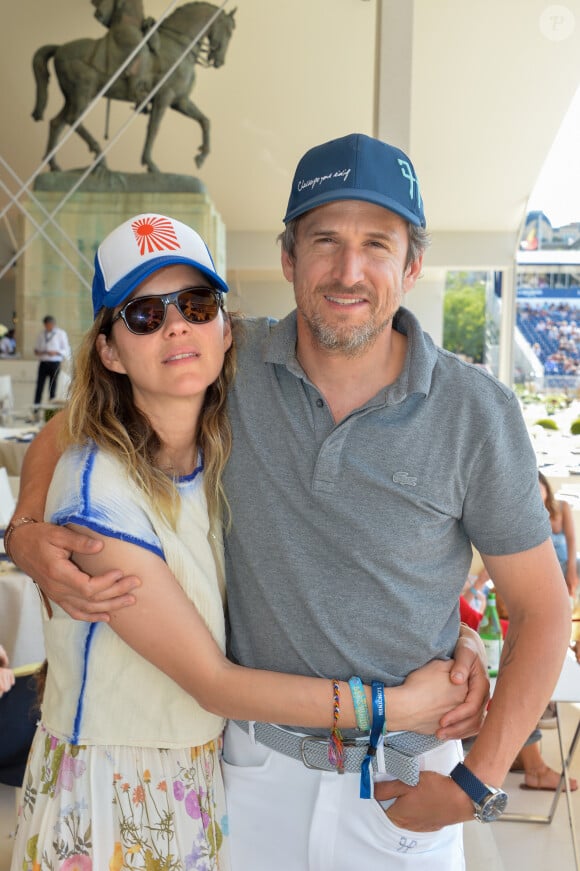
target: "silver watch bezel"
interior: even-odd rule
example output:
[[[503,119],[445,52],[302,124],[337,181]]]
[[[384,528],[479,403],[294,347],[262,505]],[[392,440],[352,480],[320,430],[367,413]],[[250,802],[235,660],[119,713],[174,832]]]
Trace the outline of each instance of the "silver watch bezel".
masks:
[[[504,790],[487,785],[488,793],[480,804],[473,801],[475,810],[474,815],[475,819],[483,823],[488,823],[497,820],[504,812],[507,805],[508,797]]]

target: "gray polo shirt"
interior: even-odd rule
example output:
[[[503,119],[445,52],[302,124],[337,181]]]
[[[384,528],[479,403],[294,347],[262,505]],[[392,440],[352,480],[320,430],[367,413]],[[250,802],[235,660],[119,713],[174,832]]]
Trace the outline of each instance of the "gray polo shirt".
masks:
[[[550,527],[540,495],[534,455],[515,394],[488,374],[435,346],[411,313],[401,308],[394,326],[409,338],[405,367],[398,380],[336,425],[320,392],[311,384],[295,358],[296,320],[294,312],[278,324],[265,319],[243,321],[238,336],[239,369],[229,402],[235,441],[224,479],[233,521],[225,542],[232,657],[247,666],[346,679],[355,674],[394,685],[430,659],[450,656],[458,635],[458,599],[471,562],[471,540],[482,553],[501,555],[532,548],[550,537]]]

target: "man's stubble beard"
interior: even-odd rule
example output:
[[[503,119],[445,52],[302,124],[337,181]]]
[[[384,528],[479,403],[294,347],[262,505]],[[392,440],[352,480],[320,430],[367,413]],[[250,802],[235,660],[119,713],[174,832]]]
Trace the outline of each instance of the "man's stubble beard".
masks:
[[[300,313],[308,328],[313,338],[320,348],[328,351],[340,353],[348,357],[355,357],[360,355],[376,342],[385,329],[393,321],[393,315],[379,324],[370,321],[361,325],[335,326],[328,325],[319,314],[307,315],[302,310]]]

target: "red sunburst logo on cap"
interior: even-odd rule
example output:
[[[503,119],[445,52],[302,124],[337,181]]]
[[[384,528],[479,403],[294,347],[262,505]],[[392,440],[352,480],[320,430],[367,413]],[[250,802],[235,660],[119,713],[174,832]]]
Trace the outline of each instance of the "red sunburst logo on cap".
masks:
[[[141,218],[133,222],[131,226],[141,255],[149,254],[166,250],[175,250],[180,247],[173,224],[170,220],[162,217],[150,216],[152,217]]]

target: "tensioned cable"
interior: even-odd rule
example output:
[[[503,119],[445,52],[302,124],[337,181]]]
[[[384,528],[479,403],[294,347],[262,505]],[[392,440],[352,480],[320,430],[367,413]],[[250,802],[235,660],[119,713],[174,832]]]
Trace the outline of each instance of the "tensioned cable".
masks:
[[[67,257],[50,237],[44,229],[48,223],[41,225],[28,213],[26,209],[19,201],[15,201],[14,205],[24,214],[28,221],[33,224],[37,231],[37,233],[30,237],[27,241],[10,259],[0,274],[0,278],[24,252],[39,232],[45,240],[70,268],[85,287],[90,288],[90,282],[79,272],[77,268]],[[92,265],[77,247],[63,229],[53,222],[54,226],[58,226],[62,234],[88,266],[92,270]],[[5,192],[10,193],[4,182],[0,178],[0,186]],[[4,161],[0,156],[0,161],[5,165]],[[45,209],[45,214],[49,214]]]

